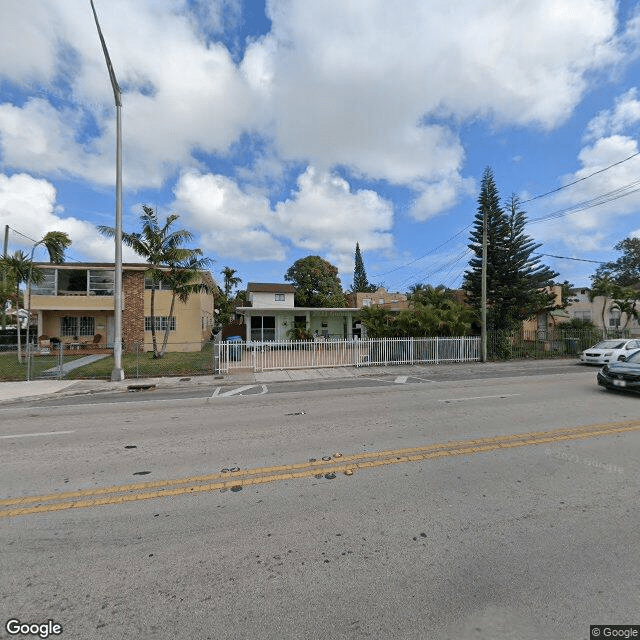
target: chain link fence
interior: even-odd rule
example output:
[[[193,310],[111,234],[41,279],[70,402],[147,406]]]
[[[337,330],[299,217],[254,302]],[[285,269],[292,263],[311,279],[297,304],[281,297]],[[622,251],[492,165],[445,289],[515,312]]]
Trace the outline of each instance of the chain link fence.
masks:
[[[162,357],[155,357],[151,345],[140,342],[123,342],[122,365],[126,379],[209,375],[243,369],[250,371],[290,368],[346,366],[364,366],[376,364],[431,363],[478,360],[478,336],[465,338],[403,339],[384,343],[380,341],[354,341],[354,345],[338,342],[321,345],[310,342],[288,343],[285,348],[275,343],[216,342],[210,341],[172,344]],[[114,363],[111,349],[82,349],[73,344],[58,343],[43,349],[34,339],[28,346],[23,343],[19,353],[16,344],[0,344],[0,381],[20,381],[40,379],[110,379]],[[492,361],[529,358],[577,357],[581,352],[602,339],[602,331],[598,329],[563,330],[561,326],[553,330],[509,333],[489,332],[487,344],[488,359]],[[613,337],[628,337],[618,334]]]
[[[564,329],[562,325],[553,329],[512,332],[506,332],[496,331],[487,333],[487,356],[489,360],[504,360],[530,358],[538,359],[577,356],[584,350],[595,344],[603,338],[603,331],[595,327],[584,329]],[[625,337],[618,334],[607,337]]]

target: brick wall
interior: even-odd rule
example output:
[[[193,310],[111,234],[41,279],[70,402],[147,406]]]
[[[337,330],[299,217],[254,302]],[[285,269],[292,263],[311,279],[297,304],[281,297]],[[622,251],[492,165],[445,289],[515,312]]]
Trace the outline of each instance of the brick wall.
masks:
[[[123,350],[128,351],[133,349],[132,342],[144,342],[144,272],[140,271],[123,271],[123,299],[124,305],[122,321]]]

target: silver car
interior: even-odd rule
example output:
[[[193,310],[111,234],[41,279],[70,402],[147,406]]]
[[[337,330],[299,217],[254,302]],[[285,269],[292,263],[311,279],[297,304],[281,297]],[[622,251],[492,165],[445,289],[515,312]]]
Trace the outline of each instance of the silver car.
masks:
[[[608,363],[626,359],[631,354],[640,349],[640,340],[632,339],[615,339],[611,340],[604,340],[585,350],[581,354],[579,358],[580,363],[587,364],[603,365]]]

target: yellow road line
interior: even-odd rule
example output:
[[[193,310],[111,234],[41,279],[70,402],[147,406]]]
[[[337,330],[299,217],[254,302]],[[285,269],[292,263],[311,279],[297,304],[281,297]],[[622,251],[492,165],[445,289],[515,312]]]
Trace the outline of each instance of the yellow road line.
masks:
[[[0,506],[10,506],[15,508],[0,510],[0,517],[7,517],[128,502],[241,487],[278,481],[312,477],[402,463],[492,451],[517,447],[588,438],[640,430],[640,420],[568,428],[431,444],[425,446],[356,454],[344,456],[327,461],[323,460],[241,470],[234,473],[218,473],[166,480],[146,482],[36,496],[0,499]]]

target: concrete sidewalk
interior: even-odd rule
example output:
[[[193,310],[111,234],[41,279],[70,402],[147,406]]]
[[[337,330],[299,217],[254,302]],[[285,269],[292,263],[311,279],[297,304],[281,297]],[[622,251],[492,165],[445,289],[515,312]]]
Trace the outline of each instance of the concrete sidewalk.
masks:
[[[0,404],[33,399],[41,399],[71,395],[119,391],[126,392],[135,387],[152,385],[158,388],[184,388],[202,386],[212,387],[308,380],[334,379],[390,375],[428,378],[444,367],[454,367],[462,373],[489,373],[518,375],[523,369],[528,370],[534,369],[541,374],[553,373],[554,368],[578,362],[573,358],[542,360],[522,360],[506,362],[472,363],[451,363],[435,365],[413,365],[321,368],[311,369],[272,370],[267,372],[199,376],[165,377],[138,379],[133,378],[115,382],[103,380],[38,380],[27,382],[0,382]]]

